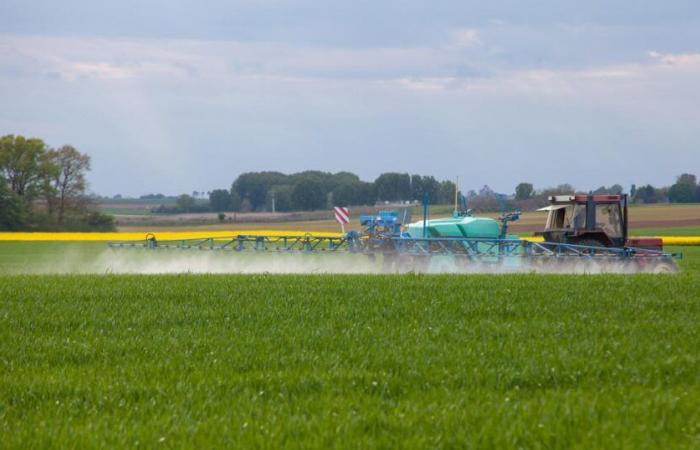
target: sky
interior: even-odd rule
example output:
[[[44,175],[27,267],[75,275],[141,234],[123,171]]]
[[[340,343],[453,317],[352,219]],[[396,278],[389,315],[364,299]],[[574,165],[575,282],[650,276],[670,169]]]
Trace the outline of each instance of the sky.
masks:
[[[500,192],[510,192],[523,180],[542,188],[566,182],[584,190],[615,183],[669,185],[682,172],[700,173],[700,1],[591,0],[587,1],[546,0],[324,1],[185,1],[3,0],[0,4],[0,133],[40,137],[53,147],[70,144],[91,156],[90,190],[101,195],[175,194],[229,187],[239,173],[271,169],[288,173],[304,170],[351,171],[368,181],[387,171],[430,174],[445,180],[459,176],[462,189],[477,189],[486,184]]]

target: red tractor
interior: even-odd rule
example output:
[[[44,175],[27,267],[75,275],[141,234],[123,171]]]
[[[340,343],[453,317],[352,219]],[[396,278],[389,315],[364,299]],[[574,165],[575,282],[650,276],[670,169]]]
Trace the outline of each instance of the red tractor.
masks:
[[[579,195],[559,195],[550,197],[550,205],[539,211],[549,211],[548,217],[544,231],[540,234],[544,237],[545,241],[552,242],[597,247],[630,247],[661,251],[663,246],[662,240],[658,238],[629,238],[628,200],[626,194],[612,195]]]

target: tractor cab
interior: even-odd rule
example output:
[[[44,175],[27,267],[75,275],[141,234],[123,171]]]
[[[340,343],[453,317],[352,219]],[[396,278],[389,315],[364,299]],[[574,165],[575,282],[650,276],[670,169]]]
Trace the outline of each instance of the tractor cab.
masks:
[[[628,232],[627,195],[559,195],[549,197],[550,205],[538,211],[548,211],[548,216],[545,228],[541,234],[546,241],[582,245],[612,247],[622,247],[626,245]]]

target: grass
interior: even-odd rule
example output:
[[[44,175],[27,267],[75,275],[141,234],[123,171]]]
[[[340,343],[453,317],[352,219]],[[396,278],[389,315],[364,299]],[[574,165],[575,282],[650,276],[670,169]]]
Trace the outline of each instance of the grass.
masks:
[[[700,226],[688,226],[686,227],[673,227],[651,228],[641,228],[632,230],[631,234],[635,236],[700,236]]]
[[[697,325],[700,318],[700,248],[686,248],[681,275],[529,276],[243,276],[239,275],[111,276],[0,276],[0,439],[3,448],[114,447],[146,447],[245,448],[256,447],[329,448],[399,447],[486,448],[697,448],[700,444],[700,339]],[[62,247],[43,245],[24,255],[27,265]],[[21,247],[14,247],[14,258],[22,257]],[[13,258],[6,250],[0,261]]]

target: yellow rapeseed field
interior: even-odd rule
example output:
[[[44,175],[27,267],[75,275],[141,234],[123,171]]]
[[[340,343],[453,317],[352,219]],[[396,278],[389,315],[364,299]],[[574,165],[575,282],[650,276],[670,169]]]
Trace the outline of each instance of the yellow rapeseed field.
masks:
[[[113,241],[144,240],[148,232],[0,232],[0,241]],[[242,235],[291,236],[302,236],[310,233],[296,230],[235,230],[225,231],[168,231],[152,233],[160,240],[170,240],[213,237],[221,238]],[[340,233],[326,232],[313,232],[314,235],[332,237],[340,236]]]
[[[664,245],[670,245],[687,246],[700,245],[700,236],[657,236],[663,240]],[[535,237],[524,237],[522,238],[529,241],[538,242],[542,242],[543,238],[539,236]]]
[[[0,241],[117,241],[142,240],[146,237],[147,232],[142,232],[0,232]],[[222,238],[243,235],[290,236],[302,236],[308,234],[329,237],[339,237],[342,233],[316,231],[309,233],[297,230],[225,230],[221,231],[166,231],[153,233],[158,240],[169,240],[203,238],[209,237]],[[700,245],[700,236],[661,236],[665,245],[677,245],[681,246],[692,245]],[[536,242],[542,241],[542,237],[524,237],[524,239]]]

